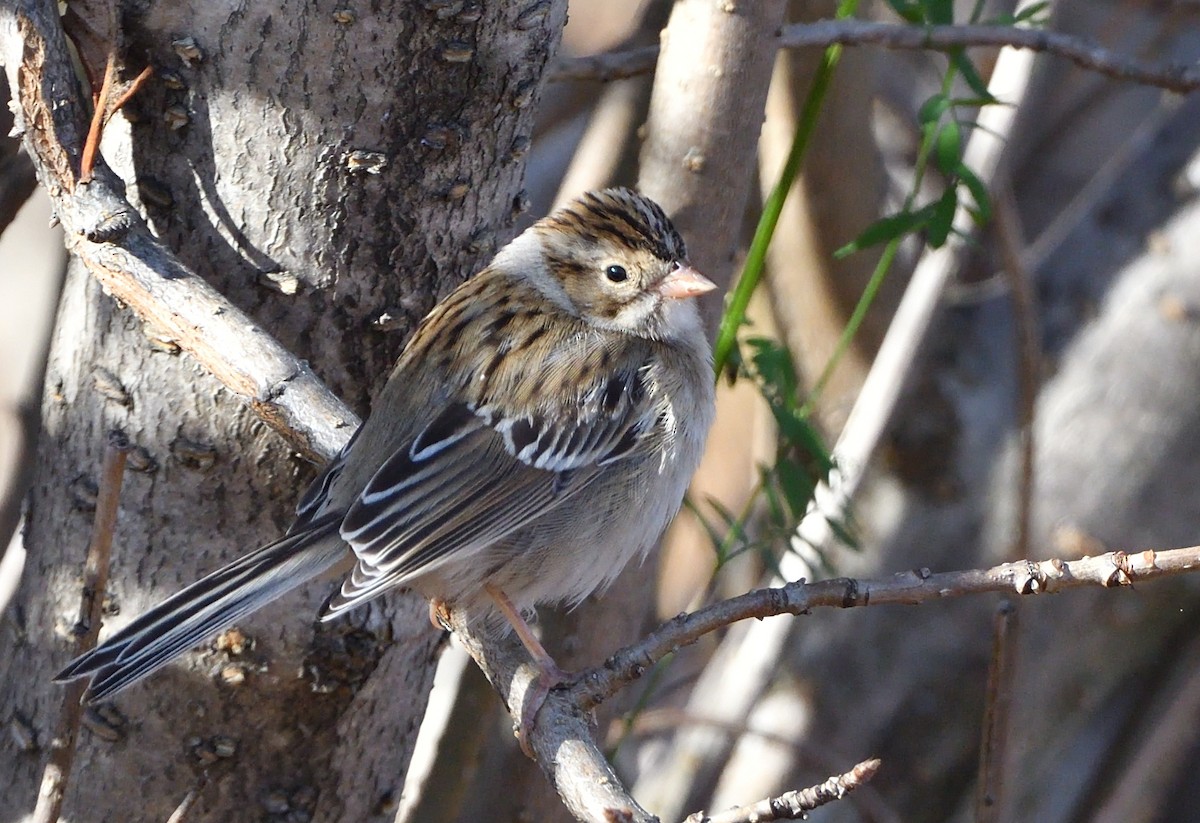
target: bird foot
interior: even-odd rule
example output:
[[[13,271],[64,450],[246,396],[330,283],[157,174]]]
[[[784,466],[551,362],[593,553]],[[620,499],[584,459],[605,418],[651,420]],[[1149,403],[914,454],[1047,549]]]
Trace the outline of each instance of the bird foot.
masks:
[[[532,760],[538,760],[531,744],[531,736],[536,724],[537,716],[549,695],[550,691],[556,688],[571,686],[577,675],[562,669],[548,658],[537,661],[539,675],[525,693],[522,703],[519,723],[515,733],[523,752]]]
[[[429,606],[429,619],[436,630],[452,631],[451,616],[451,611],[450,607],[446,601],[439,598],[430,599]]]
[[[570,685],[576,676],[561,669],[539,641],[531,628],[505,593],[499,587],[489,584],[483,587],[494,602],[497,608],[512,627],[518,638],[529,653],[538,672],[538,677],[525,694],[516,733],[523,752],[531,759],[537,761],[530,741],[538,713],[553,688]]]

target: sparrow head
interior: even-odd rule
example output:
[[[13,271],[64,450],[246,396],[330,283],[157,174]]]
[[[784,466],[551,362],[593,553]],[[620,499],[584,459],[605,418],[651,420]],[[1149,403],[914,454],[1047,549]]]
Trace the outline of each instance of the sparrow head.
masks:
[[[674,328],[682,321],[694,326],[695,311],[688,299],[715,289],[715,285],[688,265],[684,242],[662,209],[655,202],[627,188],[614,188],[585,194],[536,223],[513,246],[535,248],[540,266],[526,266],[526,272],[546,296],[588,322],[601,327],[657,339],[673,337],[684,330]]]

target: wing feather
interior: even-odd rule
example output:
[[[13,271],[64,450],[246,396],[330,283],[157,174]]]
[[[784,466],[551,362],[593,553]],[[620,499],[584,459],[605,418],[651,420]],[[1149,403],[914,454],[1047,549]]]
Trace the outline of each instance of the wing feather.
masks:
[[[345,514],[340,533],[358,557],[358,564],[321,617],[327,620],[453,558],[462,559],[493,544],[535,520],[588,486],[608,465],[632,452],[657,415],[645,383],[648,372],[638,364],[594,383],[570,408],[542,409],[517,416],[490,405],[453,404],[383,463]]]

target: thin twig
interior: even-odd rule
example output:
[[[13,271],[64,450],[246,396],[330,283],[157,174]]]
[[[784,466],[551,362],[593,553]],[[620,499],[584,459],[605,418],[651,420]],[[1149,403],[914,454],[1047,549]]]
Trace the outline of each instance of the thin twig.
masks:
[[[993,622],[993,644],[987,679],[976,804],[975,823],[993,823],[1000,820],[1004,806],[1005,770],[1007,761],[1009,721],[1011,714],[1019,621],[1019,613],[1014,602],[1006,598],[997,609]]]
[[[105,114],[105,123],[116,113],[123,108],[134,95],[138,92],[154,73],[153,65],[147,65],[125,88],[123,92],[112,102]]]
[[[603,664],[581,674],[570,690],[577,696],[577,705],[586,710],[599,704],[639,676],[667,654],[737,621],[788,614],[803,615],[815,608],[850,608],[896,604],[917,605],[927,602],[989,592],[1028,595],[1061,592],[1072,588],[1130,586],[1135,582],[1188,572],[1200,567],[1200,546],[1157,551],[1149,550],[1132,553],[1118,551],[1072,560],[1017,561],[985,569],[932,573],[925,569],[897,574],[891,578],[876,580],[840,578],[808,583],[799,580],[780,587],[756,590],[668,620],[640,641],[617,652]]]
[[[1018,499],[1015,536],[1011,550],[1010,559],[1029,556],[1033,513],[1036,402],[1041,371],[1042,355],[1037,319],[1036,297],[1033,290],[1032,273],[1024,264],[1025,245],[1021,232],[1019,215],[1008,182],[1004,181],[997,185],[994,198],[996,235],[1006,278],[1010,286],[1016,335],[1018,402],[1018,428],[1020,439],[1020,465],[1017,488]]]
[[[202,774],[196,785],[190,789],[166,821],[166,823],[184,823],[208,781],[207,775]]]
[[[772,821],[804,819],[810,811],[842,798],[871,779],[882,763],[877,757],[860,762],[848,772],[831,777],[821,784],[715,814],[695,813],[688,817],[684,823],[768,823]]]
[[[823,748],[800,740],[794,736],[750,726],[748,723],[736,723],[693,713],[684,708],[662,707],[641,712],[628,727],[619,720],[613,720],[604,742],[605,748],[610,751],[619,740],[648,738],[687,726],[707,726],[717,728],[733,738],[750,737],[774,746],[790,750],[797,765],[812,771],[832,771],[837,765]],[[881,794],[866,784],[857,791],[851,801],[859,810],[863,819],[880,823],[899,823],[900,819],[896,811],[889,806]]]
[[[98,94],[95,98],[93,110],[87,135],[82,151],[78,183],[89,183],[93,179],[95,162],[99,149],[99,144],[104,123],[107,119],[108,103],[115,77],[115,68],[116,58],[114,53],[110,51],[106,63],[102,84]]]
[[[1085,37],[1046,30],[995,25],[935,25],[923,26],[854,20],[837,21],[829,20],[808,24],[795,24],[783,28],[775,44],[776,48],[822,47],[837,44],[849,46],[875,45],[890,49],[939,51],[946,52],[968,47],[1009,47],[1054,55],[1069,60],[1082,68],[1119,80],[1138,83],[1184,94],[1200,88],[1200,69],[1186,64],[1150,64],[1114,52]],[[655,46],[632,50],[612,52],[585,57],[559,59],[549,71],[549,80],[567,80],[610,81],[652,71],[657,55]]]
[[[548,80],[553,81],[576,81],[607,82],[647,74],[653,70],[659,54],[659,45],[646,46],[579,57],[561,57],[556,59],[548,72]]]
[[[101,614],[109,570],[109,558],[129,445],[123,434],[113,433],[105,451],[99,486],[93,527],[85,565],[75,654],[81,654],[95,647],[101,625]],[[58,724],[50,744],[49,758],[44,770],[36,807],[32,819],[33,823],[55,823],[59,819],[74,758],[83,707],[82,699],[87,683],[81,680],[68,684],[63,691],[63,702]]]
[[[1035,453],[1034,427],[1041,358],[1041,351],[1031,273],[1022,263],[1023,242],[1018,213],[1007,180],[1002,180],[995,188],[996,235],[1006,278],[1011,288],[1017,357],[1019,465],[1016,494],[1015,536],[1009,551],[1009,558],[1029,556],[1032,530]],[[976,803],[976,823],[994,823],[1002,818],[1005,801],[1005,772],[1008,761],[1008,742],[1019,633],[1019,602],[1007,599],[1000,605],[993,622],[992,650],[986,687]]]
[[[801,47],[841,43],[845,45],[878,45],[888,48],[907,50],[953,51],[965,47],[1007,47],[1055,55],[1069,60],[1078,66],[1118,80],[1140,83],[1184,94],[1200,87],[1200,70],[1191,65],[1179,63],[1148,64],[1110,50],[1087,37],[1040,29],[987,25],[942,25],[922,26],[854,21],[829,21],[788,27],[781,34],[781,47]]]

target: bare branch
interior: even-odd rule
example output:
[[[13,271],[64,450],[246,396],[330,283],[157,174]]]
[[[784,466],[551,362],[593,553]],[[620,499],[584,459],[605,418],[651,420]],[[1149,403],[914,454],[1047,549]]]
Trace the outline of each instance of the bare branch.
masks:
[[[849,46],[876,45],[891,49],[949,51],[966,47],[1008,47],[1031,50],[1065,58],[1081,67],[1118,80],[1140,83],[1184,94],[1200,88],[1200,69],[1186,64],[1151,64],[1122,55],[1105,48],[1089,38],[1059,32],[999,25],[936,25],[924,26],[881,23],[858,20],[829,20],[810,24],[795,24],[782,29],[776,43],[777,48],[819,47],[837,44]],[[655,51],[652,47],[579,58],[564,58],[557,61],[548,73],[551,80],[609,81],[648,72],[655,66]]]
[[[742,5],[734,15],[722,5],[691,0],[674,4],[665,34],[644,129],[638,186],[664,207],[688,242],[689,259],[724,290],[733,277],[733,255],[753,176],[758,138],[774,61],[773,52],[762,48],[784,19],[785,4],[777,0]],[[720,301],[702,302],[702,314],[715,330]]]
[[[1017,479],[1017,507],[1014,544],[1009,547],[1007,557],[1020,558],[1029,554],[1033,517],[1035,450],[1035,421],[1038,381],[1041,370],[1041,352],[1032,275],[1022,262],[1021,253],[1025,246],[1011,188],[1006,181],[1002,181],[995,198],[996,234],[1007,281],[1010,285],[1016,334],[1020,463]],[[1008,742],[1019,633],[1018,602],[1005,598],[993,619],[993,642],[985,697],[976,804],[976,823],[993,823],[1003,818],[1006,770],[1009,754]]]
[[[1128,554],[1121,550],[1070,561],[1056,559],[1005,563],[988,569],[933,573],[926,569],[904,572],[885,580],[834,579],[810,583],[796,581],[777,588],[761,589],[670,619],[642,640],[615,653],[604,664],[582,674],[571,688],[583,710],[592,708],[635,679],[669,653],[723,627],[748,618],[760,619],[784,614],[803,615],[818,607],[847,608],[893,604],[919,605],[926,602],[988,592],[1028,595],[1060,592],[1071,588],[1130,586],[1135,582],[1187,572],[1200,567],[1200,546],[1159,551],[1149,550]]]
[[[580,57],[557,57],[548,71],[548,79],[553,82],[562,81],[580,81],[607,82],[651,73],[657,61],[660,46],[653,45]]]
[[[245,314],[184,265],[152,235],[122,193],[124,184],[98,159],[93,180],[86,183],[79,176],[89,122],[53,2],[31,2],[18,11],[9,6],[0,7],[0,60],[7,68],[25,145],[67,235],[67,246],[113,296],[127,305],[161,335],[192,355],[228,389],[248,403],[259,416],[310,457],[328,458],[337,452],[358,425],[358,418],[316,378],[312,371]]]
[[[965,47],[1008,47],[1050,54],[1065,58],[1079,66],[1114,79],[1139,83],[1181,93],[1193,91],[1200,87],[1200,69],[1184,64],[1148,64],[1106,49],[1090,38],[1046,30],[1005,26],[973,25],[920,26],[847,20],[843,21],[824,21],[810,25],[789,27],[781,33],[780,45],[784,47],[823,46],[838,43],[845,45],[879,45],[891,49],[950,51]]]
[[[768,823],[772,821],[804,819],[810,811],[842,798],[871,779],[882,763],[877,757],[860,762],[848,772],[831,777],[823,783],[806,789],[789,792],[783,795],[711,815],[699,812],[689,816],[683,823]]]

